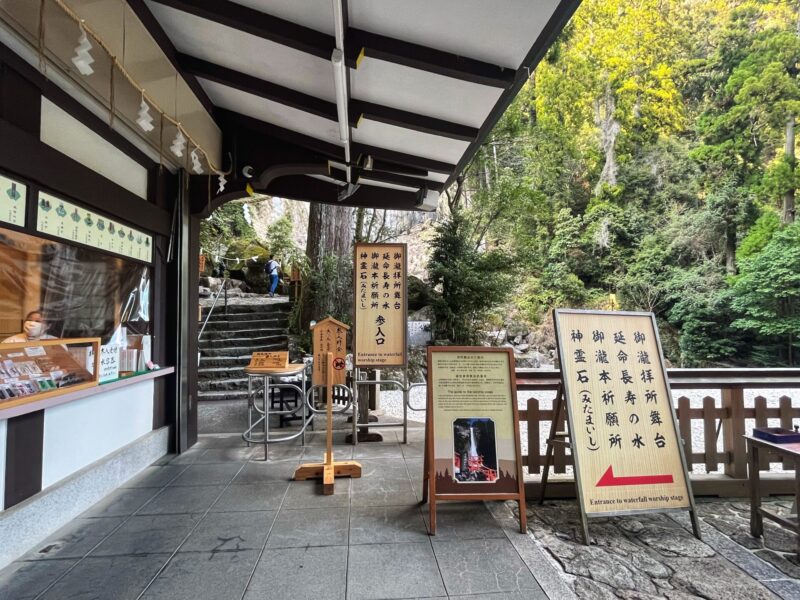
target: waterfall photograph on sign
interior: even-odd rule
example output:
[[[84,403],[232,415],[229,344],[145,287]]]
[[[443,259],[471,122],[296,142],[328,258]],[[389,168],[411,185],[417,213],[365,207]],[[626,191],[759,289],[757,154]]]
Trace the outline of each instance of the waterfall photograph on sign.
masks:
[[[453,423],[454,456],[453,461],[453,479],[458,483],[494,483],[498,477],[497,457],[495,437],[495,425],[493,420],[488,418],[458,418]]]

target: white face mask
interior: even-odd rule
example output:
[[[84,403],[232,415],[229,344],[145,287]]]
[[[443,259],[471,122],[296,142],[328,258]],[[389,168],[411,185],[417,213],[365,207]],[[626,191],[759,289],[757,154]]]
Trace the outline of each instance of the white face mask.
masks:
[[[23,327],[24,331],[28,338],[37,338],[41,336],[44,332],[44,326],[42,323],[34,321],[25,321]]]

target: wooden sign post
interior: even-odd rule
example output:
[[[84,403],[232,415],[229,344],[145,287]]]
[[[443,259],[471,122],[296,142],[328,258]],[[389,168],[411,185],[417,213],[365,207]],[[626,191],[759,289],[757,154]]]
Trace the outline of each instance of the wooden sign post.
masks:
[[[356,243],[354,253],[354,312],[353,363],[356,368],[406,367],[407,362],[407,335],[406,244],[374,244]]]
[[[430,535],[436,534],[436,501],[495,500],[517,500],[519,507],[520,531],[525,534],[527,528],[524,487],[522,468],[513,352],[509,349],[476,347],[428,347],[427,361],[428,373],[425,458],[424,463],[423,502],[430,500]]]
[[[327,406],[327,417],[326,450],[324,454],[322,463],[308,463],[300,465],[295,471],[294,480],[323,479],[323,495],[330,495],[334,494],[334,477],[346,477],[361,478],[361,464],[355,461],[333,461],[333,417],[332,408],[334,369],[334,364],[335,359],[333,353],[327,352],[325,359]]]
[[[326,368],[327,364],[325,358],[327,353],[332,353],[334,358],[333,363],[333,385],[346,385],[346,371],[345,366],[347,333],[351,327],[333,318],[328,316],[311,327],[312,334],[314,365],[312,377],[312,385],[326,385]]]
[[[553,423],[557,423],[565,404],[569,426],[569,446],[572,454],[585,543],[589,543],[587,518],[664,511],[689,510],[695,536],[699,539],[700,535],[683,447],[679,433],[655,318],[652,313],[589,311],[560,309],[553,312],[563,385],[554,405]],[[553,443],[566,443],[565,433],[556,431],[553,426],[549,439],[542,483],[543,500]]]

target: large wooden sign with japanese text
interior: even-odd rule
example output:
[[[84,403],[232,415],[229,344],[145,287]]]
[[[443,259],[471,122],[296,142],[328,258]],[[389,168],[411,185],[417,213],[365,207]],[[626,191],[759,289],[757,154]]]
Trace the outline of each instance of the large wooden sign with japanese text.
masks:
[[[578,491],[582,509],[587,515],[616,514],[637,511],[692,508],[685,461],[676,422],[657,329],[653,315],[646,313],[556,310],[554,316]]]
[[[407,359],[407,304],[406,281],[407,265],[405,244],[369,244],[359,243],[355,245],[354,268],[354,366],[375,368],[405,366]]]
[[[329,352],[332,356],[332,370],[331,385],[344,385],[346,381],[346,345],[349,326],[331,317],[327,317],[316,323],[312,328],[313,355],[314,359],[312,381],[314,385],[327,385],[326,370],[328,366],[326,358]]]
[[[429,347],[427,356],[428,374],[428,400],[426,418],[425,484],[430,491],[431,507],[431,533],[435,533],[435,504],[437,500],[466,500],[511,499],[520,500],[521,515],[524,515],[524,486],[521,467],[513,352],[509,349],[474,347]]]

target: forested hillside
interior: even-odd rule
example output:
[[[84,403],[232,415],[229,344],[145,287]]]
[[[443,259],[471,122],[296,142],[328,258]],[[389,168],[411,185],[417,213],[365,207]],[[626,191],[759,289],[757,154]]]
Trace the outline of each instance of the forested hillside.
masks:
[[[466,339],[470,329],[486,314],[543,323],[552,307],[610,307],[653,311],[658,315],[667,355],[675,365],[696,366],[719,364],[782,365],[797,363],[797,335],[800,331],[800,225],[795,223],[795,194],[799,175],[795,153],[795,119],[800,113],[800,3],[721,0],[586,0],[471,165],[459,190],[449,190],[449,214],[440,224],[429,271],[433,282],[446,293],[436,310],[440,331]],[[456,301],[447,299],[449,285],[467,294]]]

